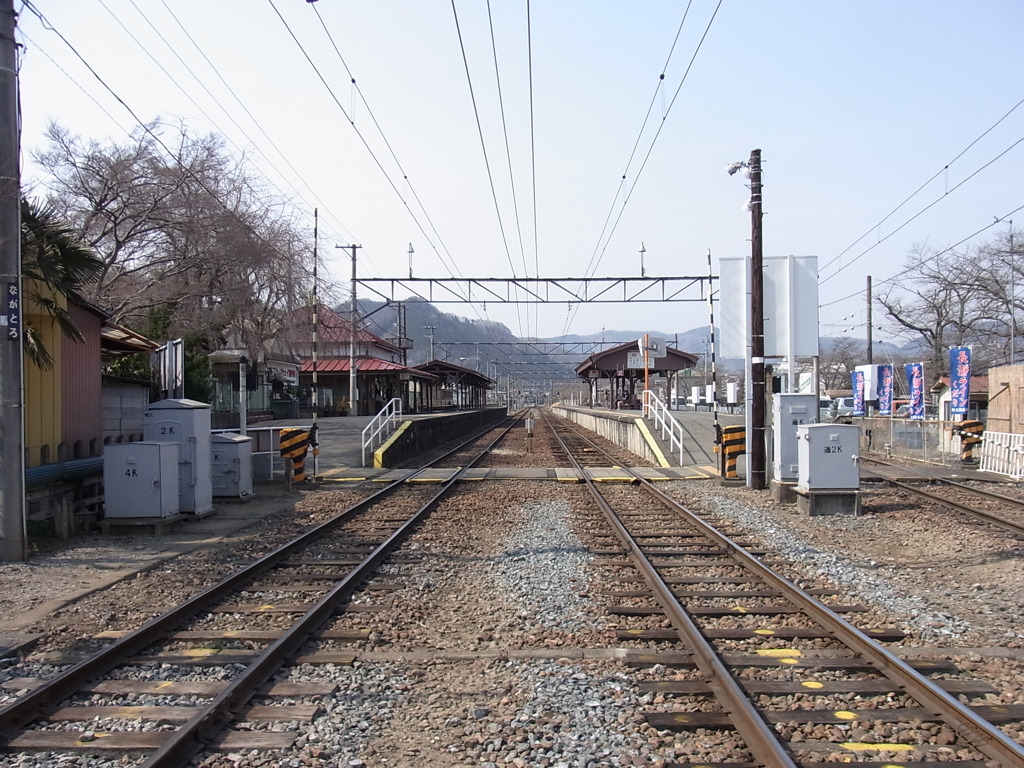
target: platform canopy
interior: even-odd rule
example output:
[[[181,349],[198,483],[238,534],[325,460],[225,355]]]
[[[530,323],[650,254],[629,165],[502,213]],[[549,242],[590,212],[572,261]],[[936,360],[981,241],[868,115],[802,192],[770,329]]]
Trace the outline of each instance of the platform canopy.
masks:
[[[584,379],[643,379],[644,375],[642,356],[639,368],[629,366],[631,362],[635,363],[637,356],[630,353],[639,353],[638,342],[631,341],[591,355],[575,368],[577,376]],[[660,375],[665,376],[683,370],[695,367],[697,363],[697,356],[667,346],[665,357],[656,358],[648,356],[648,369],[651,375]]]

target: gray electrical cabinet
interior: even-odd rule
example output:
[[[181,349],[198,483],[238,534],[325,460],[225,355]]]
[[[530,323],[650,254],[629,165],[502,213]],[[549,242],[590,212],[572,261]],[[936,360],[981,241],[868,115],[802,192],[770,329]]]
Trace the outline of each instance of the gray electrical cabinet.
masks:
[[[798,452],[797,430],[799,426],[818,422],[818,397],[812,394],[796,393],[780,393],[773,396],[773,472],[775,479],[785,482],[797,481],[799,475],[798,468],[799,457]]]
[[[252,438],[232,433],[212,435],[212,487],[214,496],[247,498],[253,494],[253,485]]]
[[[145,440],[175,442],[179,444],[179,505],[182,512],[201,514],[212,511],[211,448],[211,410],[208,404],[188,399],[169,399],[150,404],[143,412],[143,433]]]
[[[106,518],[163,518],[179,514],[178,461],[179,444],[170,442],[135,442],[135,443],[105,445],[103,454],[105,513]]]
[[[860,432],[860,426],[828,423],[798,426],[798,453],[799,475],[797,486],[798,492],[829,491],[856,491],[860,486],[858,459]]]

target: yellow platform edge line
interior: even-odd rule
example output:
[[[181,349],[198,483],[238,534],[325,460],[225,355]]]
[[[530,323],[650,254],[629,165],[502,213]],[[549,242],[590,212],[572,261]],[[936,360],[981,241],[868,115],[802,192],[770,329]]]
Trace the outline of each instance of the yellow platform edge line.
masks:
[[[410,426],[412,422],[407,419],[374,453],[374,468],[384,468],[383,458],[386,452]]]
[[[636,417],[635,422],[640,432],[649,448],[655,456],[660,467],[667,468],[671,466],[664,455],[644,421],[641,417]]]

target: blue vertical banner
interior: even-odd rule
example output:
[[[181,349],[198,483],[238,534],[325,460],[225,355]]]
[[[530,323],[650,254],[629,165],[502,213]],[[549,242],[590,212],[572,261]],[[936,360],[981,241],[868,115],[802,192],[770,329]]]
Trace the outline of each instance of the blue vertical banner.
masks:
[[[878,366],[877,377],[878,408],[880,416],[892,416],[894,373],[892,364],[884,364]]]
[[[853,416],[865,416],[865,381],[864,372],[855,370],[851,372],[851,377],[853,396]]]
[[[971,353],[969,347],[952,347],[949,352],[950,368],[950,414],[955,415],[966,415],[968,411],[970,392],[971,364]]]
[[[905,364],[905,368],[908,384],[908,390],[910,394],[909,415],[909,419],[923,420],[925,415],[924,396],[924,382],[923,363]]]

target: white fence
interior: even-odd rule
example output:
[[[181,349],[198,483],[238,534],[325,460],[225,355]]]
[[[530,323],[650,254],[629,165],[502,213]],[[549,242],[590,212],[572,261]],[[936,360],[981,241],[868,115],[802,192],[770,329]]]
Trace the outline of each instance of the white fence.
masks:
[[[1024,479],[1024,435],[986,431],[983,435],[983,440],[981,448],[981,469],[1005,475],[1015,480]]]

